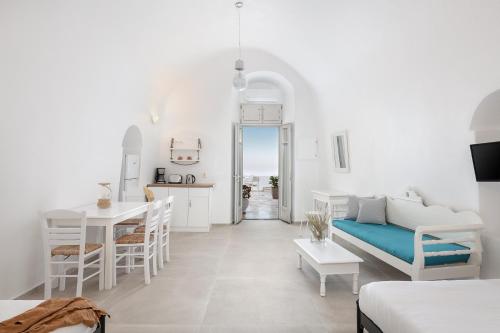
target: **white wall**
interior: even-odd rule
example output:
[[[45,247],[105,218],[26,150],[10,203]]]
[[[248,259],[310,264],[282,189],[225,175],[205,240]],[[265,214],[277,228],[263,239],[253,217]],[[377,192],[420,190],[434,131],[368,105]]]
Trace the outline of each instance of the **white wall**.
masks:
[[[108,17],[104,11],[101,16],[92,10],[91,15],[83,9],[77,14],[86,19],[93,19],[93,25],[75,19],[78,3],[72,8],[62,1],[53,6],[47,2],[1,2],[0,7],[0,74],[0,150],[1,162],[0,183],[3,189],[0,193],[0,248],[2,252],[0,259],[0,299],[13,297],[30,289],[42,281],[42,246],[38,215],[40,211],[57,208],[69,208],[96,201],[98,193],[97,181],[112,181],[115,198],[117,194],[122,155],[122,140],[126,130],[132,124],[138,125],[142,132],[144,141],[142,180],[150,180],[158,153],[157,144],[160,131],[151,125],[148,114],[151,85],[150,65],[130,53],[118,57],[122,44],[114,38],[118,30],[127,32],[127,26],[103,28]],[[137,41],[130,33],[133,42]]]
[[[497,15],[500,11],[500,3],[496,1],[391,1],[350,3],[332,14],[331,34],[327,42],[330,48],[331,61],[323,66],[330,74],[330,78],[323,77],[324,85],[315,87],[320,95],[323,130],[323,174],[332,187],[356,193],[400,193],[410,186],[414,186],[430,204],[450,205],[454,208],[480,210],[478,185],[475,181],[469,147],[475,140],[473,132],[469,128],[473,114],[482,99],[500,86],[500,43],[500,25]],[[487,228],[485,235],[485,261],[483,276],[500,278],[500,253],[498,249],[498,213],[495,217],[491,213],[483,217]],[[345,129],[349,132],[352,173],[338,175],[332,171],[329,140],[332,132]],[[498,186],[487,185],[488,191],[482,190],[482,200],[498,198],[500,194]]]
[[[500,183],[482,182],[478,184],[479,212],[485,224],[485,230],[482,236],[482,240],[484,248],[482,275],[486,277],[500,277],[500,260],[499,256],[500,252],[500,225],[499,221],[500,211]],[[497,130],[483,131],[476,132],[476,142],[480,143],[485,142],[500,141],[500,123],[497,123]],[[500,112],[500,103],[497,106],[497,112]]]
[[[483,235],[483,240],[485,251],[483,258],[484,265],[483,272],[483,276],[496,277],[500,276],[500,268],[498,255],[500,252],[500,223],[497,222],[500,215],[500,183],[496,182],[478,182],[479,198],[479,213],[486,223],[486,229]],[[474,113],[471,123],[471,129],[475,134],[475,142],[479,143],[486,142],[500,141],[500,90],[497,90],[484,98],[479,105]]]

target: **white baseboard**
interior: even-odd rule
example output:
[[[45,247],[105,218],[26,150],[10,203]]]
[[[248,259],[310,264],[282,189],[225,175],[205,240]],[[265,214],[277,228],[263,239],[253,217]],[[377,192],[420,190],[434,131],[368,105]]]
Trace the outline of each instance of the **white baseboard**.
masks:
[[[28,289],[16,295],[9,298],[10,300],[14,300],[24,295],[41,286],[44,284],[44,280],[41,280],[43,281],[37,283],[35,286],[31,287]]]
[[[204,227],[181,227],[171,226],[170,229],[171,232],[209,232],[210,230],[210,226]]]
[[[232,224],[232,221],[228,221],[226,222],[213,222],[210,224],[215,225],[228,225]]]

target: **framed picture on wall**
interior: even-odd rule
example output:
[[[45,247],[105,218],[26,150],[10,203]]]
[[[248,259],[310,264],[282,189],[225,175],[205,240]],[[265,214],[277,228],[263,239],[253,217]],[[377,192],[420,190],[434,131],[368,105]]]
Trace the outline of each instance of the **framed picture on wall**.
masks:
[[[332,150],[334,166],[335,171],[338,172],[346,173],[350,172],[349,152],[348,147],[348,142],[347,131],[341,131],[333,133],[332,138]]]

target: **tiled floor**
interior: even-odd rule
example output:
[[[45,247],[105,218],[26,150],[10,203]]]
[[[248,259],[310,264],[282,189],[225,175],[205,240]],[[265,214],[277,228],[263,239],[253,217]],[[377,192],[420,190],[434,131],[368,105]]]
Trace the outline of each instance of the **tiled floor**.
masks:
[[[278,219],[278,199],[272,199],[271,189],[270,188],[263,191],[258,191],[252,190],[250,199],[249,200],[249,205],[243,218],[250,219]]]
[[[147,287],[143,283],[142,269],[137,269],[129,275],[121,274],[118,278],[118,286],[108,291],[98,292],[96,280],[89,281],[84,287],[84,295],[93,299],[110,312],[111,318],[108,322],[109,332],[127,333],[132,332],[156,333],[163,332],[325,332],[355,332],[355,301],[357,297],[351,293],[351,276],[328,276],[327,281],[327,297],[319,297],[319,276],[305,262],[303,270],[296,269],[296,257],[292,241],[299,233],[298,226],[285,224],[279,221],[243,221],[240,225],[213,226],[211,233],[173,233],[172,238],[172,260]],[[362,253],[354,251],[366,260],[361,266],[360,284],[377,280],[400,279],[408,280],[406,276],[381,262]],[[38,299],[42,297],[42,287],[22,297],[26,299]],[[71,295],[75,289],[70,287],[63,293],[54,290],[54,296]]]

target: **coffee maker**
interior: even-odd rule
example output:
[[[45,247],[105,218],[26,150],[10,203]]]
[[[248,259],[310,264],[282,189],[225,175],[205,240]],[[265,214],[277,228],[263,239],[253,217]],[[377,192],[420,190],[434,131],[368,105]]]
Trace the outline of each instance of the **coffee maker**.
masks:
[[[166,184],[165,175],[165,168],[156,168],[155,183],[162,184]]]

